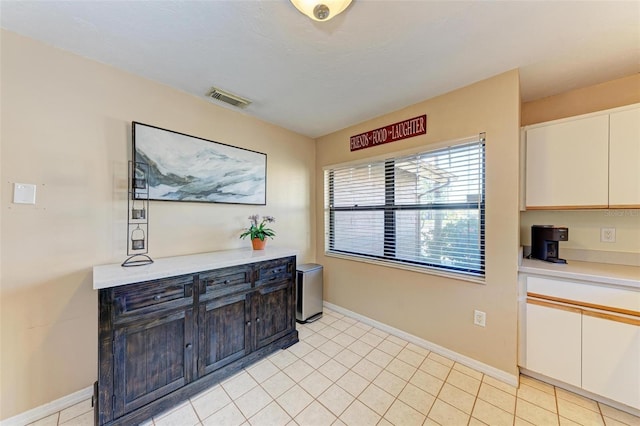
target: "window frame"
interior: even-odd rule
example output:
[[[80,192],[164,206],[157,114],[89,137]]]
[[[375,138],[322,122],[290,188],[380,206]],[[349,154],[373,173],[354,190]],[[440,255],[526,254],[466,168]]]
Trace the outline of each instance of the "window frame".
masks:
[[[486,135],[482,133],[478,136],[432,145],[426,149],[414,150],[407,152],[399,152],[382,156],[368,158],[361,161],[345,163],[324,167],[325,179],[325,236],[325,255],[393,267],[480,283],[484,283],[486,275]],[[458,146],[468,145],[476,143],[481,147],[480,153],[481,157],[479,178],[480,178],[480,201],[452,203],[395,204],[395,161],[404,159],[408,156],[426,154]],[[480,241],[479,250],[479,269],[475,270],[407,259],[396,258],[397,241],[398,243],[395,212],[408,210],[413,211],[463,210],[477,211],[480,215],[478,233]],[[331,236],[335,229],[335,213],[345,211],[384,211],[383,255],[373,255],[335,248],[335,241]],[[342,168],[375,163],[380,165],[383,161],[385,172],[384,176],[385,186],[384,195],[385,201],[384,205],[334,207],[335,182],[334,170]]]

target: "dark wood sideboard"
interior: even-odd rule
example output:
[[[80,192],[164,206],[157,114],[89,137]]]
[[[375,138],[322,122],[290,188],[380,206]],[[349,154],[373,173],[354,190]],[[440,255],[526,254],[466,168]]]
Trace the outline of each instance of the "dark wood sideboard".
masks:
[[[295,282],[296,256],[287,257],[99,289],[99,368],[94,397],[96,425],[131,425],[145,420],[170,408],[275,351],[289,346],[299,341],[295,326]]]

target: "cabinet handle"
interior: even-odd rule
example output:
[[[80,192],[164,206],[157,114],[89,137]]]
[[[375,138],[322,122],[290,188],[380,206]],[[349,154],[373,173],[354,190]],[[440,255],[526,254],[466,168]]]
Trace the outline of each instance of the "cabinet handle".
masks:
[[[191,343],[187,343],[186,345],[186,349],[190,349],[192,348],[192,344]]]
[[[155,300],[160,300],[162,296],[160,295],[156,295],[152,298]]]

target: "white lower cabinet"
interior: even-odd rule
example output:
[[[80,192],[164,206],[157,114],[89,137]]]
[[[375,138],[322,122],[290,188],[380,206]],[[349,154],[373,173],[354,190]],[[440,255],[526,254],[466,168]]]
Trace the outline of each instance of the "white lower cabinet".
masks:
[[[587,391],[638,410],[640,406],[640,289],[614,287],[610,285],[532,276],[526,276],[526,306],[523,333],[523,346],[525,356],[520,359],[521,365],[528,370]]]
[[[581,387],[581,314],[579,310],[568,308],[560,308],[548,306],[529,301],[526,306],[526,368],[530,370],[562,381],[577,387]]]
[[[640,408],[640,325],[631,322],[622,322],[619,317],[604,315],[599,315],[585,312],[582,317],[582,388],[586,390],[636,408]]]

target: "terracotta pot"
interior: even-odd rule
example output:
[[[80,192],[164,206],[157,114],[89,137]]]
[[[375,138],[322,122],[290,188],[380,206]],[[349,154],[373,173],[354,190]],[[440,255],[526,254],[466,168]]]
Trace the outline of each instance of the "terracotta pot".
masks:
[[[256,238],[252,239],[252,245],[254,250],[264,250],[266,243],[266,239],[264,240],[260,240],[259,238]]]

